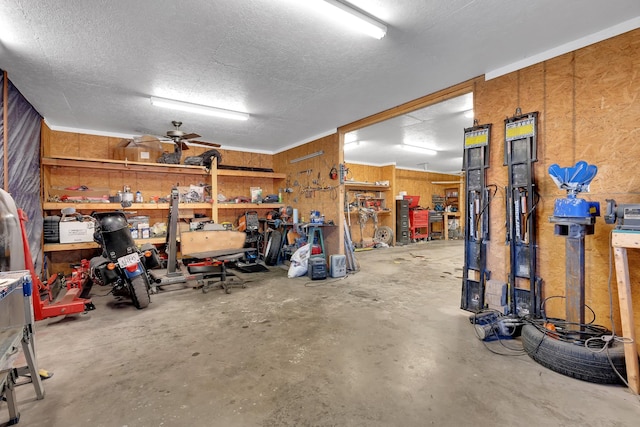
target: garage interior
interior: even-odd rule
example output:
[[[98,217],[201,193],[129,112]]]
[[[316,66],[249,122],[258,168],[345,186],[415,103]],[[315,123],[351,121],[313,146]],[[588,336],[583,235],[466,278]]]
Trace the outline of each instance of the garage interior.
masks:
[[[203,425],[237,426],[350,425],[634,425],[640,410],[637,329],[640,325],[638,270],[638,193],[634,171],[640,111],[640,5],[628,0],[605,6],[596,1],[539,2],[515,7],[509,2],[455,1],[446,6],[414,0],[398,5],[387,2],[317,2],[351,8],[386,32],[379,40],[360,35],[294,1],[190,2],[180,6],[146,1],[127,7],[91,1],[71,6],[58,1],[39,6],[12,0],[1,6],[0,61],[3,91],[1,128],[3,187],[21,214],[3,205],[3,231],[13,237],[19,233],[22,212],[29,251],[6,244],[3,272],[29,269],[11,267],[18,257],[34,263],[33,296],[21,299],[33,305],[35,320],[4,328],[10,345],[4,349],[2,422],[39,426],[98,426]],[[73,214],[61,211],[69,206],[83,215],[121,209],[130,221],[126,233],[140,250],[140,277],[146,277],[148,306],[130,285],[125,266],[112,289],[94,259],[108,254]],[[407,130],[447,104],[458,118],[468,111],[459,101],[468,98],[473,113],[450,144],[425,130],[419,143],[424,153],[401,157]],[[236,121],[152,105],[158,98],[213,106],[238,115]],[[51,277],[70,285],[46,302]],[[402,123],[388,139],[373,139],[394,121]],[[164,269],[147,265],[147,251],[163,259]],[[28,360],[29,344],[31,340],[39,375]],[[47,232],[55,220],[55,237]]]

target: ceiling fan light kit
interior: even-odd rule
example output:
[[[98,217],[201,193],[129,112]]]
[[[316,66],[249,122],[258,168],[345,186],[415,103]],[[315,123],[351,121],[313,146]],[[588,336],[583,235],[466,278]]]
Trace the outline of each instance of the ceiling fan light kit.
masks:
[[[155,106],[171,109],[217,117],[245,121],[249,119],[250,115],[247,113],[224,109],[208,106],[161,98],[155,97],[150,97],[151,104]]]
[[[387,26],[375,19],[363,13],[345,2],[337,0],[323,0],[324,3],[333,7],[334,8],[329,8],[332,12],[341,11],[337,14],[333,14],[332,17],[337,20],[344,23],[365,34],[377,39],[382,39],[386,34],[387,30]]]

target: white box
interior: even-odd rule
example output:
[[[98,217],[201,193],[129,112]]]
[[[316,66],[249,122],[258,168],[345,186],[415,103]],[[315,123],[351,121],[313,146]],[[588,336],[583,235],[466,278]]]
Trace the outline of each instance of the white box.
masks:
[[[66,221],[59,223],[59,233],[60,243],[70,243],[89,242],[93,242],[94,227],[94,223],[90,221],[83,222],[79,221]]]
[[[330,255],[330,276],[333,278],[343,277],[346,276],[346,256],[344,255],[334,254],[336,255]]]

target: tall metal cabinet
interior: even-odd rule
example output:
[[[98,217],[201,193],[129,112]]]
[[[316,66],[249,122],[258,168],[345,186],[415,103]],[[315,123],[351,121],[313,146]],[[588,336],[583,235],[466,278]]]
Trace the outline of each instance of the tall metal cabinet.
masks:
[[[409,230],[409,200],[403,199],[405,200],[396,200],[396,244],[405,245],[410,243]]]

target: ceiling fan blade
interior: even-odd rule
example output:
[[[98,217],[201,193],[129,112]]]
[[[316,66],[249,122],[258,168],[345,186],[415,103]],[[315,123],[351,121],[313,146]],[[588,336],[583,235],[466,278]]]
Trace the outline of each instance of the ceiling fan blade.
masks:
[[[187,139],[198,138],[202,136],[194,133],[190,133],[182,136],[182,139]]]
[[[221,145],[220,144],[207,142],[201,141],[188,141],[191,143],[217,148],[221,147]]]
[[[180,141],[181,146],[182,150],[188,150],[189,148],[189,146],[184,142],[186,141]]]

